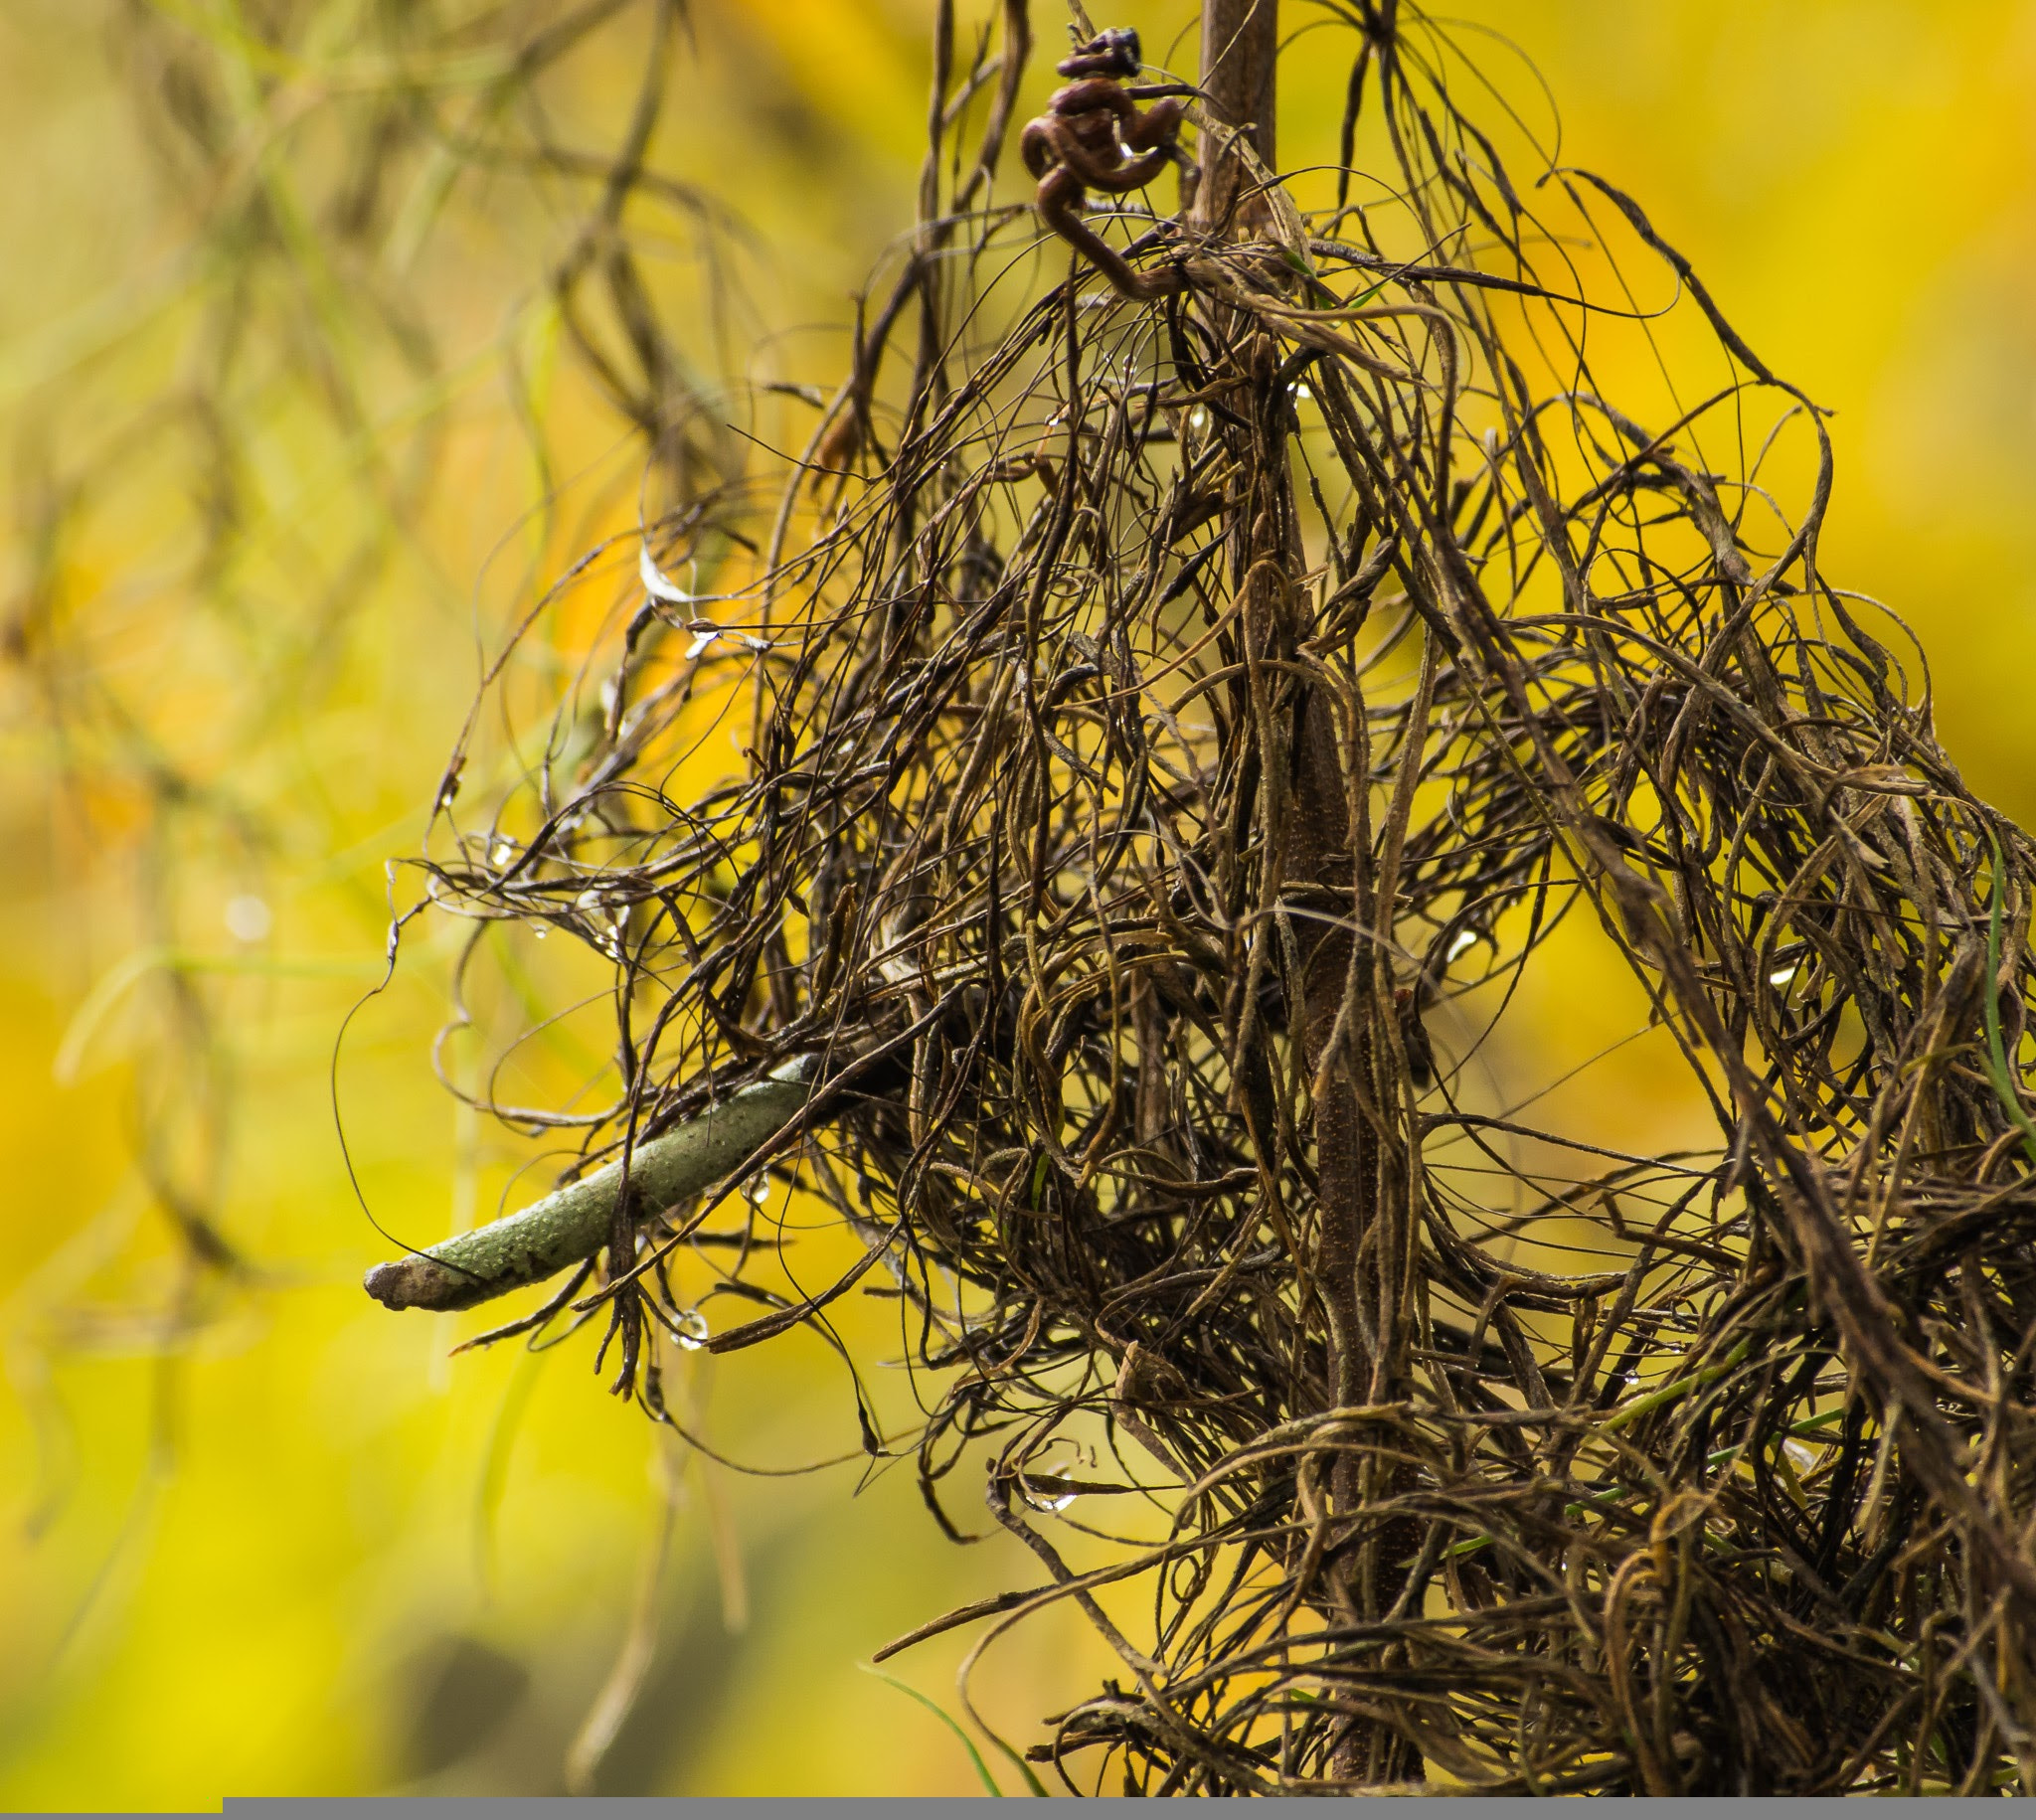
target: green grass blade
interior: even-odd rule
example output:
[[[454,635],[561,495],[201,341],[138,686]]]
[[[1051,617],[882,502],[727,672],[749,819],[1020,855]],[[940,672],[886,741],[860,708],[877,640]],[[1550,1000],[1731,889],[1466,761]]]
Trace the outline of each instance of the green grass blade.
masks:
[[[989,1795],[1001,1797],[1004,1792],[995,1780],[977,1746],[960,1724],[933,1700],[909,1684],[870,1664],[857,1663],[859,1669],[909,1697],[933,1714],[959,1740],[985,1790]],[[1044,1793],[1034,1778],[1035,1792]]]

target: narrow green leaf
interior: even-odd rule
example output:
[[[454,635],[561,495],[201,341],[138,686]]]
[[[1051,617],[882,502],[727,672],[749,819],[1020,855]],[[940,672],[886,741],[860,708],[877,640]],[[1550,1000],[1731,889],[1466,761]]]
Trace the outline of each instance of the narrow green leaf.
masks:
[[[859,1669],[909,1697],[933,1714],[959,1740],[985,1790],[989,1795],[1001,1797],[1004,1792],[995,1780],[978,1748],[960,1724],[933,1700],[909,1684],[870,1664],[857,1663]],[[1034,1778],[1035,1792],[1044,1793]]]

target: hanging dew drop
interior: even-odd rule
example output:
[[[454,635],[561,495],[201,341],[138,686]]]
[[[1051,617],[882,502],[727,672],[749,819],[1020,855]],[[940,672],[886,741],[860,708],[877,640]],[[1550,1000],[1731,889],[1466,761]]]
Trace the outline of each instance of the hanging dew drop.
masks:
[[[1075,1503],[1078,1494],[1071,1490],[1050,1489],[1044,1484],[1036,1484],[1028,1479],[1020,1479],[1023,1501],[1032,1509],[1049,1514],[1057,1514],[1065,1511]]]
[[[712,1334],[708,1321],[697,1307],[683,1312],[676,1321],[676,1342],[681,1349],[691,1351],[703,1350]]]

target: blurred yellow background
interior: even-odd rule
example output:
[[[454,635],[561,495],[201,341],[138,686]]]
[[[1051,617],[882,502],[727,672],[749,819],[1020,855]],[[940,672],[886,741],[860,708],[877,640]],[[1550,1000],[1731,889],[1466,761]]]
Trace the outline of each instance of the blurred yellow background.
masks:
[[[420,1243],[491,1212],[538,1153],[463,1112],[433,1079],[427,1046],[445,1012],[448,950],[426,937],[333,1055],[339,1022],[381,973],[389,856],[413,851],[489,649],[546,579],[633,510],[637,458],[545,305],[542,278],[574,227],[517,177],[406,164],[399,195],[349,199],[344,170],[311,195],[331,110],[377,84],[435,88],[454,118],[490,76],[448,55],[393,75],[357,54],[365,5],[17,0],[0,11],[0,400],[10,516],[0,583],[0,1078],[7,1165],[0,1241],[0,1807],[205,1807],[227,1794],[556,1793],[568,1746],[615,1660],[668,1504],[671,1554],[645,1691],[594,1779],[609,1793],[935,1793],[977,1786],[963,1749],[935,1716],[856,1668],[883,1641],[951,1604],[1036,1577],[1002,1537],[964,1551],[937,1536],[904,1465],[756,1478],[660,1454],[652,1428],[591,1376],[591,1345],[445,1358],[480,1319],[387,1315],[359,1292],[361,1268],[389,1252],[356,1202],[333,1130],[335,1085],[364,1195],[386,1227]],[[2036,815],[2036,7],[2023,0],[1460,0],[1453,10],[1534,61],[1562,110],[1564,155],[1639,196],[1762,357],[1835,412],[1839,476],[1823,567],[1903,613],[1932,655],[1941,736],[1977,789],[2027,823]],[[841,359],[849,293],[913,213],[928,68],[926,0],[694,0],[650,161],[743,217],[723,266],[681,206],[652,235],[694,334],[678,351],[694,372],[822,378]],[[686,1388],[715,1437],[746,1463],[780,1469],[854,1448],[853,1408],[838,1361],[801,1341],[719,1362]],[[1109,1669],[1076,1624],[1045,1622],[991,1652],[978,1703],[1015,1739]],[[590,39],[545,93],[561,140],[610,146],[643,67],[647,9],[626,7]],[[160,57],[182,36],[245,77],[217,97],[217,157],[180,172],[160,143],[179,102]],[[1287,164],[1331,155],[1345,70],[1309,40],[1289,63],[1280,135]],[[1154,62],[1190,64],[1192,0],[1142,0],[1094,14],[1140,27]],[[1528,1008],[1581,1055],[1619,1033],[1586,1031],[1591,984],[1570,975]],[[945,1638],[891,1666],[949,1710],[963,1638]],[[237,1277],[191,1270],[175,1222],[210,1221],[249,1267]],[[573,1076],[572,1032],[525,1065],[533,1093]],[[239,185],[284,257],[235,244]],[[843,1318],[865,1359],[883,1352],[887,1303]],[[370,255],[334,225],[350,206],[386,225]],[[1486,40],[1508,90],[1532,94],[1512,49]],[[1624,1117],[1645,1125],[1653,1085],[1621,1081]],[[488,1053],[485,1040],[446,1051],[454,1078]],[[1036,0],[1042,46],[1059,44],[1060,13]]]

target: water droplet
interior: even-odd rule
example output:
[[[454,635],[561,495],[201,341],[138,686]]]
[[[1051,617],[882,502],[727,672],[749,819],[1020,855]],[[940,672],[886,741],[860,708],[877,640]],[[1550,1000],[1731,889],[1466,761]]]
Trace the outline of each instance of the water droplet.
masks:
[[[499,869],[507,866],[514,859],[516,852],[514,844],[505,839],[497,838],[491,847],[489,857],[491,864]]]
[[[1784,987],[1790,984],[1799,970],[1799,963],[1791,963],[1769,974],[1769,983],[1776,987]]]
[[[1059,1514],[1072,1506],[1078,1494],[1072,1491],[1056,1490],[1034,1485],[1030,1480],[1021,1477],[1019,1483],[1023,1500],[1030,1508],[1049,1514]]]
[[[1451,939],[1446,950],[1446,959],[1452,961],[1468,949],[1476,944],[1480,937],[1476,930],[1465,928],[1457,932]]]
[[[1190,411],[1189,421],[1191,427],[1198,430],[1207,426],[1209,415],[1205,407],[1197,406]]]
[[[759,1211],[767,1203],[770,1191],[770,1184],[767,1172],[760,1171],[746,1182],[743,1193]]]
[[[538,940],[543,940],[547,938],[550,931],[548,925],[542,922],[538,922],[532,925],[534,938]]]
[[[698,1308],[684,1311],[676,1321],[676,1342],[681,1349],[690,1351],[703,1349],[711,1335],[710,1324]]]
[[[705,630],[695,634],[685,651],[685,658],[689,661],[697,659],[711,646],[719,634],[718,630]]]

